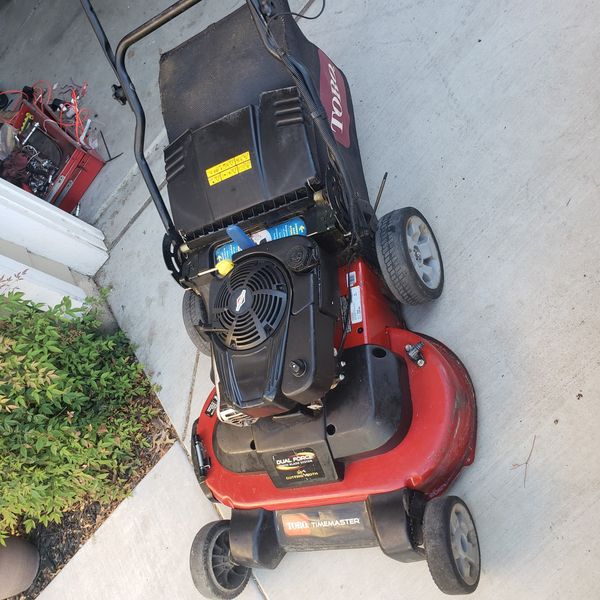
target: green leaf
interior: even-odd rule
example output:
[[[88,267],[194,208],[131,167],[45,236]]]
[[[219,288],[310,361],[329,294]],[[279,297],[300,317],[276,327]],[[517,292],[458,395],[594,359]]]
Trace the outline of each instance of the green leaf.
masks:
[[[32,519],[26,519],[23,521],[23,525],[25,529],[25,533],[27,534],[31,532],[35,527],[36,525],[34,520]]]
[[[123,479],[138,468],[140,448],[149,445],[143,433],[158,411],[150,401],[153,391],[123,332],[106,335],[99,333],[97,320],[90,306],[75,310],[67,300],[45,312],[37,305],[25,299],[22,294],[9,292],[0,296],[0,481],[0,542],[22,525],[24,531],[30,531],[37,525],[60,521],[63,513],[91,500],[107,502],[124,497],[128,492]],[[96,434],[103,427],[102,435]]]

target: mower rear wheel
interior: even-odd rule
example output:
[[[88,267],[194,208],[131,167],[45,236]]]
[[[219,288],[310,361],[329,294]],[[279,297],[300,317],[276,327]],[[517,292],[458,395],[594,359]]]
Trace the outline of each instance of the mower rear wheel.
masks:
[[[379,220],[375,238],[375,243],[380,269],[390,290],[398,301],[405,304],[414,305],[422,304],[438,298],[442,292],[444,281],[443,265],[438,244],[431,228],[423,215],[416,208],[408,207],[387,213]]]
[[[469,510],[464,502],[456,496],[448,496],[434,499],[426,503],[423,522],[423,539],[428,566],[433,579],[440,590],[449,595],[471,594],[477,588],[480,576],[481,564],[479,543],[474,521]]]
[[[202,297],[190,290],[186,290],[183,297],[182,304],[182,315],[185,328],[190,339],[199,351],[207,356],[211,356],[211,347],[209,335],[199,329],[200,323],[207,323],[207,312],[204,300]]]
[[[200,593],[207,598],[217,600],[230,600],[237,597],[245,588],[250,578],[252,572],[250,568],[238,565],[231,560],[229,540],[230,521],[223,520],[209,523],[200,529],[193,542],[190,553],[190,570],[195,586]]]

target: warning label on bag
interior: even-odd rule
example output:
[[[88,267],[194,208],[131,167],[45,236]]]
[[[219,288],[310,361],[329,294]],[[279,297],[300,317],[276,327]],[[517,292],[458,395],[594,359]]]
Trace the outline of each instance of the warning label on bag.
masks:
[[[252,164],[249,151],[247,151],[211,167],[206,170],[206,175],[210,186],[213,186],[230,178],[252,169]]]
[[[324,472],[316,454],[310,447],[302,449],[284,452],[273,455],[273,462],[276,470],[282,483],[289,483],[319,479],[324,476]]]

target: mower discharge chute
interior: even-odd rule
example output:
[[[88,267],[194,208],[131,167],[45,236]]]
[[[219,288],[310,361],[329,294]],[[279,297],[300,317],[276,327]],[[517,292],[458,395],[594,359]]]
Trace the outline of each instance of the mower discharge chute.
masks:
[[[128,47],[200,1],[181,0],[123,38],[114,54],[89,0],[80,0],[121,85],[112,87],[117,100],[130,103],[136,117],[135,156],[166,229],[163,250],[167,267],[184,290],[183,316],[187,331],[199,350],[211,357],[214,388],[192,430],[192,456],[198,480],[208,498],[232,508],[231,520],[209,523],[195,537],[189,562],[196,587],[208,598],[234,598],[244,589],[252,568],[275,568],[287,551],[378,546],[389,556],[403,563],[426,559],[437,586],[448,594],[474,592],[479,580],[480,558],[475,522],[460,498],[441,495],[463,468],[474,460],[476,429],[475,395],[467,372],[456,356],[439,342],[406,329],[400,305],[425,303],[440,296],[444,282],[440,250],[426,218],[414,208],[397,209],[378,220],[369,199],[360,156],[352,100],[346,77],[328,56],[304,37],[286,0],[249,0],[239,9],[160,57],[160,89],[163,114],[169,142],[164,154],[171,211],[167,210],[144,156],[145,115],[124,64]]]

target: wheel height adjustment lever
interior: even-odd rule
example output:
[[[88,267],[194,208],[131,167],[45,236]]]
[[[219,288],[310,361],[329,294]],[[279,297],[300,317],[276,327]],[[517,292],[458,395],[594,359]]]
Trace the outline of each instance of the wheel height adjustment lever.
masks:
[[[405,349],[410,359],[419,367],[423,367],[426,363],[425,359],[421,351],[424,346],[424,342],[421,341],[413,345],[406,345]]]

